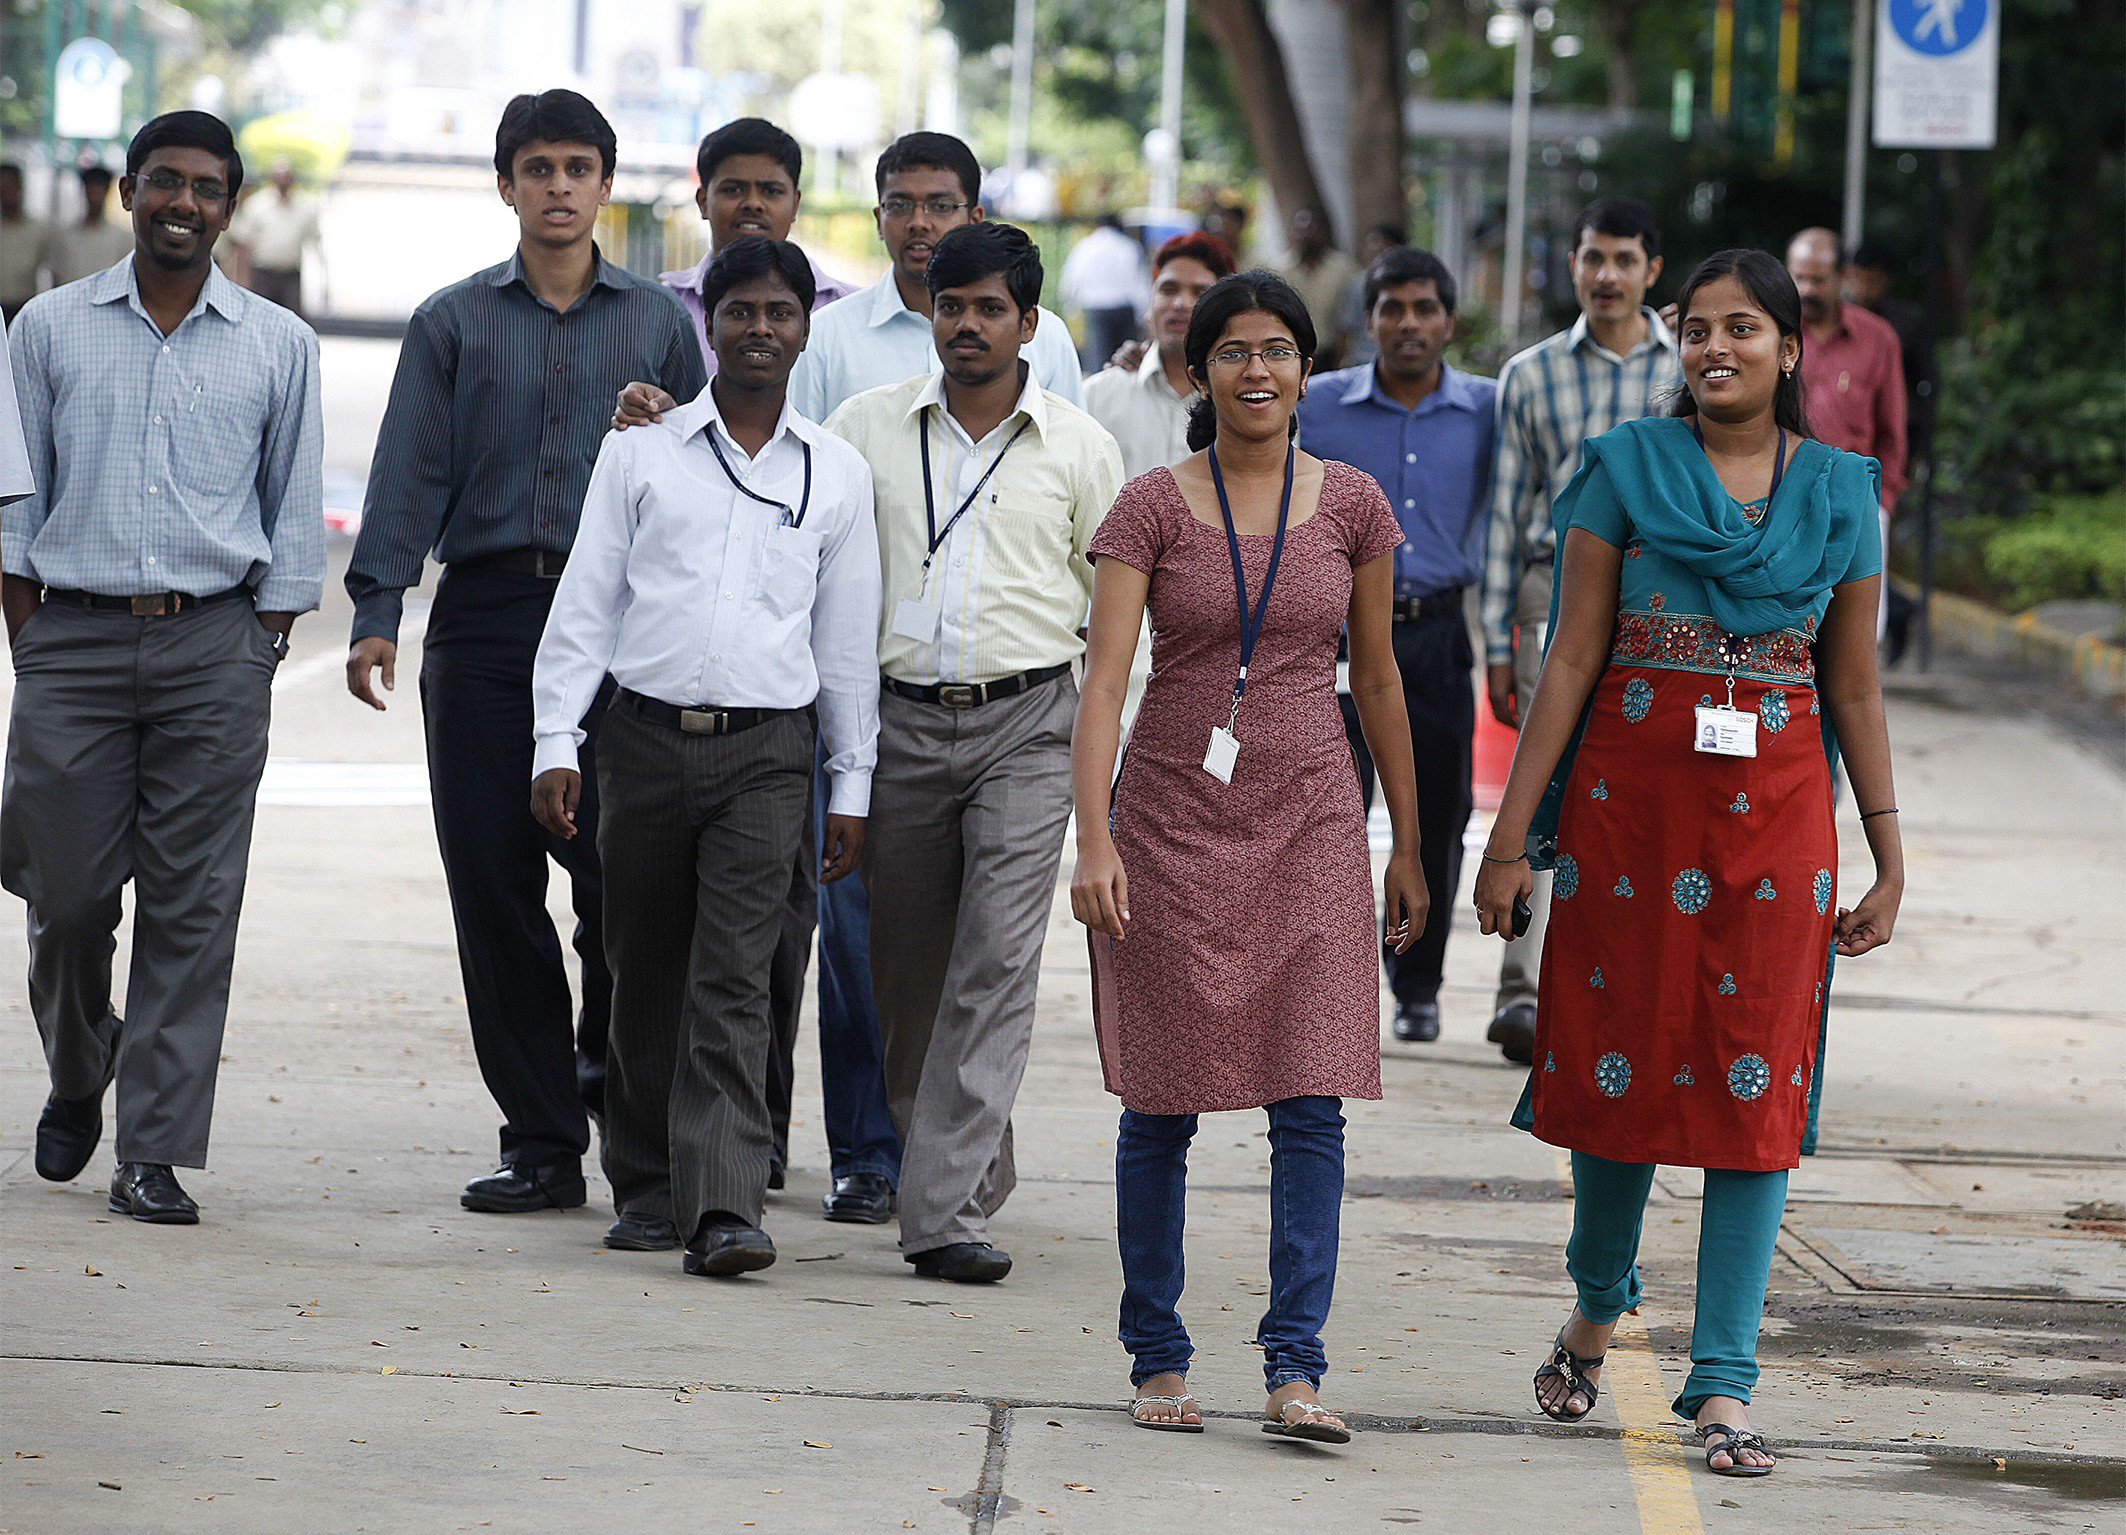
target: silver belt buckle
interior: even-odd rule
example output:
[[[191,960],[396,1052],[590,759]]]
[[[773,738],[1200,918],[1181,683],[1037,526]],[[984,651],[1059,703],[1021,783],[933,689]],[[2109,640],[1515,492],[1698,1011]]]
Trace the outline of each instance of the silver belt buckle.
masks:
[[[679,713],[679,725],[682,732],[718,736],[727,733],[729,724],[729,713],[725,711],[682,709]]]
[[[940,686],[938,693],[938,703],[951,708],[964,708],[976,706],[982,702],[982,689],[979,685],[961,684],[945,684]]]

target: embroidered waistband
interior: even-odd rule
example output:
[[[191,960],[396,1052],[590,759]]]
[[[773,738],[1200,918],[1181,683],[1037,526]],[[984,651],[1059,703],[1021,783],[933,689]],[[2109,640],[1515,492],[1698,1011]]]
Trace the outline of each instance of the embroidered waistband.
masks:
[[[1611,658],[1614,663],[1725,675],[1728,666],[1721,656],[1725,631],[1709,617],[1628,610],[1618,614]],[[1765,681],[1813,684],[1814,674],[1811,638],[1791,629],[1740,638],[1741,658],[1735,675]]]

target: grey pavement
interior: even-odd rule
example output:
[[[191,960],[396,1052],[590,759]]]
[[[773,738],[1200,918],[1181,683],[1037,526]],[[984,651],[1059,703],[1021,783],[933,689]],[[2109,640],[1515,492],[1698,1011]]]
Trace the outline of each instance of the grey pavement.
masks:
[[[1084,942],[1060,899],[1053,915],[1034,1052],[1017,1119],[1022,1186],[994,1224],[1020,1266],[1001,1287],[957,1288],[914,1279],[885,1228],[830,1226],[816,1216],[826,1177],[811,1029],[803,1037],[790,1188],[769,1206],[781,1263],[740,1282],[686,1279],[674,1257],[604,1251],[605,1188],[575,1213],[484,1217],[457,1208],[463,1180],[494,1165],[494,1119],[467,1042],[447,906],[421,786],[416,633],[389,713],[362,711],[339,682],[347,606],[303,622],[278,684],[270,789],[259,819],[210,1169],[186,1180],[204,1208],[199,1228],[148,1228],[107,1215],[102,1159],[72,1185],[40,1183],[28,1157],[46,1081],[19,981],[0,1002],[0,1535],[87,1531],[954,1531],[1291,1530],[2064,1531],[2126,1528],[2126,950],[2126,781],[2104,757],[1994,685],[1900,681],[1891,704],[1912,886],[1894,945],[1837,973],[1822,1152],[1798,1173],[1772,1283],[1756,1419],[1786,1455],[1769,1481],[1710,1478],[1665,1411],[1686,1365],[1697,1175],[1664,1170],[1646,1219],[1646,1303],[1620,1334],[1596,1414],[1565,1429],[1534,1413],[1528,1379],[1570,1301],[1561,1258],[1570,1194],[1559,1156],[1504,1123],[1523,1077],[1481,1042],[1497,955],[1457,909],[1442,1041],[1420,1048],[1384,1040],[1386,1098],[1350,1107],[1350,1186],[1326,1395],[1362,1432],[1343,1450],[1285,1444],[1259,1434],[1260,1357],[1249,1341],[1267,1282],[1266,1138],[1259,1113],[1208,1117],[1194,1158],[1188,1314],[1209,1433],[1154,1436],[1128,1424],[1112,1230],[1113,1101],[1102,1092],[1089,1023]],[[372,343],[328,342],[327,376],[370,382],[327,403],[335,470],[358,478],[383,367]],[[22,974],[20,914],[0,915],[0,972]],[[1847,807],[1845,888],[1866,881],[1865,848]]]

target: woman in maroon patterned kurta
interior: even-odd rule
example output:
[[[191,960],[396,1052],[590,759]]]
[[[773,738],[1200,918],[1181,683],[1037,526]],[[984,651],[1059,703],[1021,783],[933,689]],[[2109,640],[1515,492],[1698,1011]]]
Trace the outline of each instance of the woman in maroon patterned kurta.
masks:
[[[1135,1358],[1133,1418],[1144,1427],[1200,1431],[1202,1420],[1184,1386],[1192,1349],[1179,1317],[1186,1152],[1200,1112],[1265,1107],[1271,1120],[1273,1221],[1270,1304],[1258,1330],[1270,1394],[1266,1431],[1340,1443],[1349,1433],[1316,1397],[1325,1361],[1319,1337],[1333,1286],[1342,1173],[1341,1098],[1380,1096],[1377,940],[1364,812],[1334,688],[1339,633],[1351,628],[1352,688],[1397,832],[1386,880],[1390,941],[1405,949],[1426,920],[1409,735],[1390,639],[1391,556],[1403,536],[1378,485],[1360,471],[1298,454],[1288,430],[1315,344],[1303,303],[1281,279],[1255,272],[1223,280],[1198,303],[1186,343],[1192,374],[1211,391],[1191,425],[1192,458],[1129,483],[1089,548],[1097,568],[1086,677],[1074,744],[1079,850],[1073,909],[1092,931],[1098,1025],[1107,1084],[1125,1103],[1117,1146],[1118,1240],[1125,1277],[1120,1336]],[[1114,774],[1122,701],[1141,618],[1150,612],[1153,668],[1117,782]],[[1207,765],[1206,750],[1229,725],[1239,749],[1221,774]],[[1244,634],[1235,550],[1256,640],[1237,698]]]

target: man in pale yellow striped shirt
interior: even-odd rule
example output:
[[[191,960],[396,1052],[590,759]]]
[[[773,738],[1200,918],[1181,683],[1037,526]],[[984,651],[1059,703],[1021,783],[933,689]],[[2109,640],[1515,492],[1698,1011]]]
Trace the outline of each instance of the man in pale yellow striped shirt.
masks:
[[[974,1283],[1004,1278],[1012,1259],[990,1243],[987,1222],[1015,1185],[1009,1116],[1028,1056],[1041,951],[1071,801],[1069,747],[1077,694],[1070,667],[1080,654],[1093,574],[1084,554],[1122,479],[1120,452],[1109,433],[1081,410],[1033,382],[1019,351],[1034,337],[1043,272],[1038,252],[1020,229],[984,221],[953,230],[938,242],[926,272],[943,370],[849,399],[826,424],[861,450],[872,466],[884,588],[880,741],[864,874],[870,890],[872,975],[892,1110],[904,1144],[899,1200],[903,1256],[924,1276]]]

